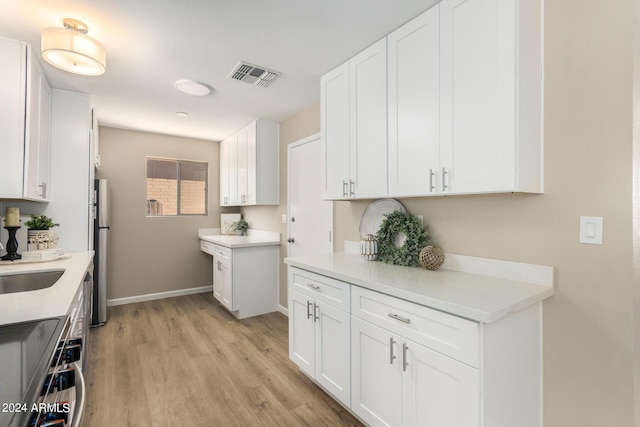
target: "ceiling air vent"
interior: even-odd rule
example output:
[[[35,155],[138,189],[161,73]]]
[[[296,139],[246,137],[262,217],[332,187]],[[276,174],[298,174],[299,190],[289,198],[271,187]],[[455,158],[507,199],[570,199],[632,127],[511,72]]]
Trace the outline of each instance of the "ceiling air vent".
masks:
[[[244,62],[240,61],[234,68],[228,76],[228,78],[244,82],[255,86],[268,87],[280,74],[279,72]]]

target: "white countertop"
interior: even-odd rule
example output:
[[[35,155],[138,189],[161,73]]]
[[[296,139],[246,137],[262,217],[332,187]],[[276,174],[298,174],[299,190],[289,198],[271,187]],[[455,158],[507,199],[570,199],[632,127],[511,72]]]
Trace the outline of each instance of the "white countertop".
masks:
[[[304,256],[284,259],[286,264],[340,280],[359,286],[480,322],[489,323],[530,305],[541,301],[553,295],[553,283],[532,283],[526,281],[443,269],[431,271],[418,267],[406,267],[386,264],[381,262],[363,260],[359,254],[343,253],[333,253],[324,255]],[[504,262],[505,271],[521,266],[529,273],[531,267],[543,271],[543,277],[553,277],[553,267],[548,267]],[[491,265],[502,261],[487,260]],[[497,276],[509,276],[500,272]]]
[[[230,235],[222,235],[216,232],[200,231],[198,235],[199,239],[223,246],[229,248],[236,248],[261,246],[280,245],[280,233],[255,230],[248,230],[248,235],[244,236]]]
[[[6,274],[41,271],[64,270],[63,274],[53,286],[40,290],[6,294],[0,294],[0,325],[66,315],[68,310],[79,287],[82,283],[87,269],[93,260],[93,251],[72,253],[70,258],[56,261],[36,263],[13,264],[0,266],[0,275]]]

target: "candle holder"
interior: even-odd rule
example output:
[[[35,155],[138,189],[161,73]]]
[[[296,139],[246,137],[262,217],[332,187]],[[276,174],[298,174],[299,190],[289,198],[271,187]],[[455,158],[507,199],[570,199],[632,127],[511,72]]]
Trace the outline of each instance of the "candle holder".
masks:
[[[18,247],[18,243],[16,238],[16,234],[17,230],[21,228],[21,226],[5,226],[4,229],[8,230],[9,236],[7,243],[6,249],[8,253],[0,259],[3,260],[7,260],[12,261],[21,259],[21,255],[17,253]]]

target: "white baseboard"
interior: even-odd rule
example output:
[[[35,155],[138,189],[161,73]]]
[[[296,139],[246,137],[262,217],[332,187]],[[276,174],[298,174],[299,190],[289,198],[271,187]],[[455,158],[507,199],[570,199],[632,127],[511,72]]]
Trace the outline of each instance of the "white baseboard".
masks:
[[[212,292],[214,286],[210,285],[201,287],[184,289],[157,293],[121,298],[107,300],[107,306],[114,306],[147,301],[162,299],[193,294],[208,292]]]
[[[283,305],[278,305],[278,311],[282,313],[283,314],[288,317],[288,308],[281,306]]]

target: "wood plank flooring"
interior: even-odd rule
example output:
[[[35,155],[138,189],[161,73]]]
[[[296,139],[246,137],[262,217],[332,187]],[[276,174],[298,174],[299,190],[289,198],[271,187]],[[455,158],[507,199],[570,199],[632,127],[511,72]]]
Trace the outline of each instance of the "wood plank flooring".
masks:
[[[111,307],[109,321],[105,326],[90,330],[86,376],[87,399],[83,427],[144,426],[168,427],[253,426],[358,426],[363,425],[304,375],[288,357],[288,324],[286,316],[278,312],[239,321],[225,311],[208,292],[175,298]]]

